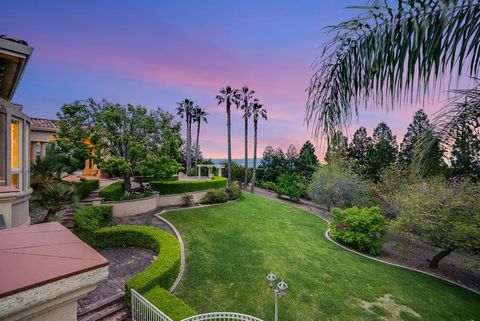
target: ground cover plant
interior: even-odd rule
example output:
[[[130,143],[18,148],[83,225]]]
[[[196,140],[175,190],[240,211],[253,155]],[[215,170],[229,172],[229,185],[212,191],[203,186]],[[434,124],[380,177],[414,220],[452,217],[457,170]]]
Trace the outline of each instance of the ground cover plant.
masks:
[[[429,320],[433,321],[446,320],[458,321],[465,320],[477,320],[480,313],[480,296],[472,292],[438,279],[415,272],[377,262],[346,251],[325,239],[324,234],[328,226],[326,222],[300,209],[256,196],[244,194],[238,201],[204,208],[167,212],[164,216],[178,228],[185,242],[187,261],[186,275],[175,293],[198,312],[225,311],[236,311],[254,315],[265,320],[273,320],[273,295],[266,285],[265,276],[272,270],[290,284],[286,297],[280,301],[280,320],[290,321],[297,320],[307,321],[330,320]]]

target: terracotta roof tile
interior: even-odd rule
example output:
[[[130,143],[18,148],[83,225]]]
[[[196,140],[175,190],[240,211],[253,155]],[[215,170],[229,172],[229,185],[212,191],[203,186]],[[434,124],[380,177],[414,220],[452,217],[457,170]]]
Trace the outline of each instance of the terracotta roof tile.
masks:
[[[35,127],[44,128],[54,129],[58,129],[59,127],[57,123],[57,120],[46,119],[38,118],[30,118],[31,120],[31,125]]]

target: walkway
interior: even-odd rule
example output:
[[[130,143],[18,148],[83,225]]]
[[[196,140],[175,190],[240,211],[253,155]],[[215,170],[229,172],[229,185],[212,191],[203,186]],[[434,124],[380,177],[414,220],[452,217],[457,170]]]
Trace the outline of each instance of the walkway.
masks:
[[[136,274],[142,271],[152,263],[156,257],[153,251],[137,248],[126,247],[128,248],[110,248],[96,250],[109,260],[109,277],[97,285],[96,289],[87,294],[87,296],[78,301],[77,314],[81,315],[91,310],[101,306],[107,303],[112,302],[120,298],[123,300],[124,292],[124,283]]]
[[[429,262],[426,260],[431,257],[440,250],[410,239],[394,234],[388,234],[387,237],[389,241],[385,246],[382,254],[373,258],[389,263],[402,266],[413,269],[419,270],[460,284],[476,291],[480,291],[480,283],[479,256],[470,255],[459,252],[453,252],[442,260],[438,270],[433,270],[429,268]],[[285,198],[279,199],[275,193],[271,191],[259,188],[255,188],[255,194],[266,198],[287,204],[307,211],[331,223],[332,217],[330,212],[316,204],[310,201],[302,199],[300,203],[294,203]]]

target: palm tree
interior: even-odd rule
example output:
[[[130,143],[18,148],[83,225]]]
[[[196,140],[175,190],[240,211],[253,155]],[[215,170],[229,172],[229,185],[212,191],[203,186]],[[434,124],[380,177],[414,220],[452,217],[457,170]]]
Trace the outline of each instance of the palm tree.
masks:
[[[267,111],[262,104],[259,103],[258,99],[255,99],[252,106],[252,111],[254,127],[254,152],[253,167],[253,171],[251,187],[251,193],[254,193],[254,188],[256,180],[256,170],[257,150],[257,139],[258,121],[260,117],[265,118],[263,119],[267,120]]]
[[[218,105],[225,103],[226,107],[227,119],[227,130],[228,150],[227,173],[228,179],[228,183],[231,184],[232,180],[232,166],[231,143],[231,106],[232,102],[234,102],[237,90],[231,88],[231,86],[227,86],[220,89],[220,95],[217,95],[216,98],[218,102]]]
[[[191,132],[192,116],[194,108],[194,102],[190,99],[184,99],[183,101],[176,103],[178,104],[177,111],[177,115],[186,120],[186,175],[190,175],[191,171]]]
[[[202,121],[206,123],[207,123],[207,117],[208,113],[203,109],[200,107],[196,106],[193,110],[192,118],[194,123],[196,122],[197,124],[196,146],[195,155],[195,166],[198,165],[199,151],[199,143],[200,129],[201,123]]]
[[[241,90],[238,90],[236,97],[237,107],[240,107],[244,112],[243,116],[244,120],[245,150],[245,171],[244,184],[244,188],[247,188],[248,184],[248,119],[250,118],[253,98],[255,91],[250,89],[246,86],[243,86]]]
[[[372,102],[382,107],[384,100],[401,102],[406,99],[416,97],[421,98],[428,94],[430,86],[443,76],[450,74],[451,80],[464,72],[472,77],[478,75],[480,64],[480,6],[477,1],[466,0],[450,1],[439,0],[419,1],[397,0],[397,5],[392,8],[387,0],[376,1],[371,6],[355,8],[366,9],[364,13],[352,19],[328,28],[336,34],[333,39],[324,46],[322,55],[315,65],[316,70],[311,79],[308,91],[306,122],[312,128],[314,135],[318,137],[320,133],[329,136],[339,130],[344,130],[351,120],[353,113],[357,114],[360,104]]]

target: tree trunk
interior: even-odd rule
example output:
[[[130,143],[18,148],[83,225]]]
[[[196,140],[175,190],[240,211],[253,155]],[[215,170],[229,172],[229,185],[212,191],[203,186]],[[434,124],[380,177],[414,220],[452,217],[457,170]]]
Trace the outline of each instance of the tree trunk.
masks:
[[[186,116],[187,122],[187,137],[186,156],[186,175],[189,176],[190,176],[191,168],[191,121],[189,116],[188,115]]]
[[[254,187],[256,182],[256,168],[257,150],[257,133],[258,125],[257,121],[254,120],[254,150],[253,165],[253,169],[251,185],[251,192],[253,195],[254,191]]]
[[[125,192],[130,192],[131,190],[131,183],[130,176],[128,175],[124,175],[124,188]]]
[[[198,121],[197,130],[196,143],[195,166],[198,165],[199,151],[199,141],[200,129],[200,125],[201,121],[200,120]]]
[[[228,141],[228,155],[227,168],[228,184],[232,184],[232,166],[231,145],[231,103],[229,98],[226,103],[227,107],[227,121]]]
[[[245,168],[244,187],[246,190],[248,186],[248,119],[245,114],[245,129],[244,127],[245,133],[245,165],[244,163]]]
[[[443,258],[450,254],[453,250],[454,249],[446,249],[448,250],[443,250],[438,253],[435,255],[433,257],[430,261],[429,267],[433,269],[438,269],[439,263]]]

